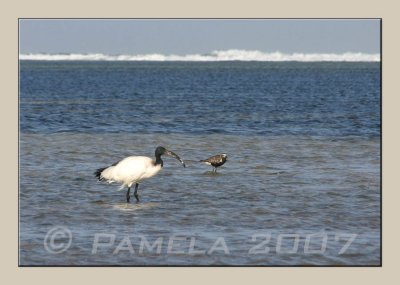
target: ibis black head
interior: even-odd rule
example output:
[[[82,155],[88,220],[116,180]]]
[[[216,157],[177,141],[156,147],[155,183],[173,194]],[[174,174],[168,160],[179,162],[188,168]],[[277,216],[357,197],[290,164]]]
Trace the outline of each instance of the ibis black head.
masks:
[[[182,163],[183,167],[185,167],[185,163],[184,162],[178,155],[173,152],[168,150],[165,148],[161,146],[160,146],[155,149],[156,162],[161,160],[161,155],[167,155],[172,157],[176,159]]]

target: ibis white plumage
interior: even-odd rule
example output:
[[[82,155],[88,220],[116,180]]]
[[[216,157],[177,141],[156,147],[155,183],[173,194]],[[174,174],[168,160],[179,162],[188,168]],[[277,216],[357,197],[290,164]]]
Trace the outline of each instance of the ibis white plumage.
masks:
[[[107,167],[97,169],[94,174],[101,181],[106,181],[110,183],[116,182],[117,183],[121,183],[121,189],[128,187],[126,197],[128,204],[130,200],[130,189],[134,183],[135,185],[134,195],[138,203],[139,202],[138,187],[141,182],[157,174],[163,168],[163,162],[161,158],[162,155],[168,155],[180,161],[185,168],[185,162],[175,153],[160,146],[155,149],[155,160],[149,157],[141,156],[129,156]]]

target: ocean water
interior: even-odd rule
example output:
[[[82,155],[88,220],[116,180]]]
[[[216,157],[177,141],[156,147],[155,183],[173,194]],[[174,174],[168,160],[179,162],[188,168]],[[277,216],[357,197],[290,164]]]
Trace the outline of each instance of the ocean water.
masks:
[[[380,223],[380,63],[373,62],[228,62],[28,61],[23,59],[20,64],[19,263],[23,265],[259,265],[379,265],[381,256]],[[140,203],[125,203],[125,190],[118,191],[120,185],[100,183],[92,173],[129,155],[154,156],[154,150],[159,144],[178,154],[188,164],[185,169],[175,160],[164,157],[164,169],[156,176],[142,183],[139,188]],[[213,175],[210,167],[197,161],[222,152],[228,153],[228,162]]]

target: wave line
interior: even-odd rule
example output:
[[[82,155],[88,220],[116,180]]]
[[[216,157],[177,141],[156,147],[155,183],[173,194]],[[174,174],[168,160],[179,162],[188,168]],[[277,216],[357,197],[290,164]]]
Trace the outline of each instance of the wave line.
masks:
[[[339,54],[331,53],[294,53],[290,54],[278,52],[264,52],[256,50],[244,50],[232,49],[230,50],[217,50],[207,54],[199,54],[177,55],[172,54],[168,55],[155,53],[151,54],[123,55],[110,55],[99,53],[94,53],[82,54],[78,53],[64,54],[52,54],[38,53],[20,54],[18,59],[23,60],[54,61],[197,61],[201,62],[222,61],[251,61],[274,62],[296,61],[301,62],[319,62],[323,61],[340,62],[380,62],[380,54],[373,54],[349,52]]]

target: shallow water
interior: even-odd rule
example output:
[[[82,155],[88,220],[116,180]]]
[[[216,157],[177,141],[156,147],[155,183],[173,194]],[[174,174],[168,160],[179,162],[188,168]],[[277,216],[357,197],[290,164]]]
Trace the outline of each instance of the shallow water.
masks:
[[[380,132],[379,118],[379,69],[374,65],[306,64],[260,65],[253,63],[236,65],[232,63],[200,65],[178,64],[140,65],[117,63],[25,63],[21,65],[20,131],[20,265],[378,265],[380,261]],[[172,158],[164,157],[164,169],[156,176],[139,186],[140,203],[125,203],[126,190],[118,191],[120,185],[97,182],[93,174],[97,168],[107,166],[129,155],[153,156],[157,145],[162,145],[178,154],[186,163],[186,168]],[[228,162],[214,174],[211,167],[197,162],[221,151],[228,154]],[[140,95],[120,92],[127,75],[123,72],[138,74],[135,80],[143,83]],[[263,74],[272,75],[265,80],[273,83],[277,91],[270,93],[264,90]],[[164,96],[172,96],[161,112],[148,113],[152,107],[162,105]],[[278,75],[294,77],[280,87]],[[254,91],[258,87],[259,99],[245,97]],[[139,104],[136,113],[128,113],[133,104]],[[214,95],[223,88],[227,90],[220,97]],[[171,83],[177,74],[185,78]],[[143,95],[153,93],[147,101]],[[224,109],[225,115],[217,112],[220,108]],[[300,87],[298,93],[290,91]],[[204,86],[201,93],[197,86]]]
[[[366,138],[270,137],[217,135],[195,136],[184,135],[46,134],[23,134],[21,138],[21,185],[20,194],[21,264],[101,264],[122,265],[133,264],[174,265],[200,264],[277,265],[304,264],[326,265],[333,264],[379,264],[380,239],[379,140]],[[164,158],[164,169],[155,177],[142,183],[139,188],[140,203],[125,204],[125,190],[118,191],[118,186],[96,182],[92,172],[98,167],[106,165],[130,154],[153,155],[153,144],[169,146],[188,162],[184,169],[176,160]],[[112,254],[123,239],[130,236],[143,236],[151,242],[163,237],[162,253],[152,256],[133,254],[127,249]],[[72,232],[73,242],[70,248],[61,254],[49,254],[43,246],[44,235],[55,226],[65,226]],[[304,254],[304,243],[308,234],[322,234],[329,236],[324,254]],[[208,155],[218,152],[222,149],[229,154],[229,161],[214,174],[208,166],[194,162]],[[300,240],[297,252],[279,254],[275,252],[280,234],[297,234]],[[188,254],[190,242],[179,241],[179,237],[196,238],[196,249],[209,250],[219,237],[225,240],[229,255],[222,247],[211,254]],[[271,234],[269,254],[248,254],[251,248],[262,241],[260,237],[252,243],[253,234]],[[96,234],[115,234],[113,245],[101,247],[98,253],[91,254]],[[347,240],[336,241],[337,235],[358,234],[344,256],[338,253]],[[184,254],[168,254],[168,240],[178,235],[175,248]],[[321,248],[322,236],[312,238],[312,249]],[[136,252],[140,250],[140,239],[131,237],[131,243]],[[212,147],[210,141],[219,142]],[[293,244],[284,249],[290,251]],[[286,239],[294,241],[294,237]]]

